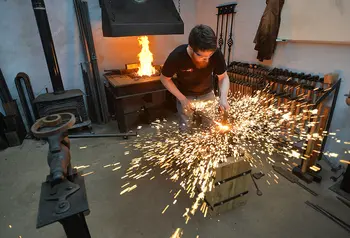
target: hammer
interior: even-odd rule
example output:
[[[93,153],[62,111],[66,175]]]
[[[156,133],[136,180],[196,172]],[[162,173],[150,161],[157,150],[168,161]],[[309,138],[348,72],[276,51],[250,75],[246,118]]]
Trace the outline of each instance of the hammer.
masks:
[[[222,124],[227,124],[228,116],[228,112],[225,110],[224,109],[223,116]]]

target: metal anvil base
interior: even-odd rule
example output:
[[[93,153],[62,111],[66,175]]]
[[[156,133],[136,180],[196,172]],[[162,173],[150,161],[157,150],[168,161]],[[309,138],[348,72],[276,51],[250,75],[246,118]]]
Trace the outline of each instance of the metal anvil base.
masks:
[[[80,172],[74,171],[72,178],[72,182],[67,179],[52,187],[50,182],[49,175],[47,182],[42,183],[37,221],[37,229],[56,222],[60,222],[63,226],[68,238],[73,237],[90,238],[89,231],[84,217],[90,213],[89,209],[84,180]]]

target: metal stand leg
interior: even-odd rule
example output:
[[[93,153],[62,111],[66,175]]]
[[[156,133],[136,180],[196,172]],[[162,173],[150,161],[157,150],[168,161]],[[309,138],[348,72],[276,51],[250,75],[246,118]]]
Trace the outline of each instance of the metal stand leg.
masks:
[[[340,188],[344,191],[348,193],[350,193],[350,166],[348,165],[345,173],[343,177],[343,179],[341,183]]]
[[[78,238],[76,237],[83,238],[91,238],[87,224],[83,213],[79,213],[79,214],[74,215],[59,221],[62,225],[68,238]]]
[[[115,107],[116,117],[118,124],[119,130],[121,133],[125,133],[127,132],[127,128],[125,119],[124,110],[123,99],[118,99],[116,100],[115,101]]]

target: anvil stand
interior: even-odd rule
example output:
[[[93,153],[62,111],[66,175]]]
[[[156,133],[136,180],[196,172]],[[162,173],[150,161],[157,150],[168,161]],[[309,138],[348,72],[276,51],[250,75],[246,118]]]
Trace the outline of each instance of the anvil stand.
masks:
[[[342,182],[341,180],[340,188],[344,191],[350,194],[350,165],[348,165],[345,173],[344,174]]]
[[[343,178],[341,181],[337,182],[330,187],[329,189],[334,192],[350,201],[350,165],[348,165],[345,172],[343,174]]]
[[[70,161],[70,142],[68,138],[68,129],[74,125],[75,121],[74,115],[70,113],[61,113],[42,118],[35,123],[32,128],[33,135],[38,138],[46,139],[49,145],[48,160],[48,164],[50,168],[50,173],[41,187],[41,191],[37,221],[37,229],[59,221],[62,225],[68,238],[91,238],[89,230],[84,216],[89,214],[89,210],[84,179],[78,171],[72,168]]]

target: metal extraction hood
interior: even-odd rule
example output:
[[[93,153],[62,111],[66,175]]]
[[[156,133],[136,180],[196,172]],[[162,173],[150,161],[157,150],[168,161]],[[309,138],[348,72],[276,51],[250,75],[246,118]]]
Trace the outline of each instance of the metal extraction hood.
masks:
[[[102,28],[104,37],[140,36],[141,35],[159,35],[180,34],[184,34],[184,24],[174,4],[173,0],[100,0],[102,15]]]

